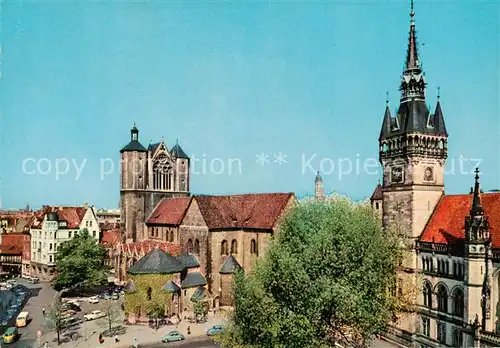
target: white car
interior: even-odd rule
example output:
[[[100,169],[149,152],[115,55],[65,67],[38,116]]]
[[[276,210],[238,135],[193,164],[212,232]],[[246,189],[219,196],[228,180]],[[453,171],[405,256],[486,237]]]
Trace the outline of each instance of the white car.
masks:
[[[88,299],[88,303],[90,303],[94,304],[99,303],[99,298],[97,296],[93,296]]]
[[[105,313],[99,310],[95,310],[90,313],[85,315],[84,314],[84,319],[87,321],[93,320],[101,318],[105,316]]]

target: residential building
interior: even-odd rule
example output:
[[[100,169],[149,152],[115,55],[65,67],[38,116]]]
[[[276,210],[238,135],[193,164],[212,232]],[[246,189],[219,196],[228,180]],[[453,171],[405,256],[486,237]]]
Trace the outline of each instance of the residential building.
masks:
[[[426,79],[418,56],[413,0],[410,15],[410,29],[406,61],[400,87],[401,93],[400,103],[396,116],[392,117],[389,106],[386,107],[379,139],[379,156],[383,169],[383,182],[377,186],[371,198],[372,205],[379,216],[385,229],[394,229],[404,233],[412,246],[409,257],[405,260],[398,275],[398,287],[402,287],[404,278],[422,289],[417,299],[415,312],[399,315],[385,335],[405,346],[422,348],[431,347],[498,347],[500,343],[500,193],[484,193],[480,190],[478,169],[476,171],[474,187],[469,194],[457,195],[445,195],[444,168],[448,153],[448,135],[438,92],[436,107],[434,113],[429,112],[426,101]]]
[[[16,233],[10,232],[12,233],[0,233],[0,274],[17,275],[21,275],[22,263],[23,241],[24,234]]]
[[[63,242],[70,240],[83,229],[87,229],[92,237],[98,242],[100,237],[100,229],[94,208],[87,206],[78,207],[43,207],[41,219],[30,228],[31,242],[31,266],[30,275],[49,280],[53,278],[56,261],[56,254],[59,247]]]

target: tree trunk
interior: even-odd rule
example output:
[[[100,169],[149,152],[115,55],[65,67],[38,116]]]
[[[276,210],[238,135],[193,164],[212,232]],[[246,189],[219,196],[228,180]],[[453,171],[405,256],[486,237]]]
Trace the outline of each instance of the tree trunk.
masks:
[[[60,331],[61,331],[59,327],[57,330],[57,341],[59,346],[61,344],[60,337]]]

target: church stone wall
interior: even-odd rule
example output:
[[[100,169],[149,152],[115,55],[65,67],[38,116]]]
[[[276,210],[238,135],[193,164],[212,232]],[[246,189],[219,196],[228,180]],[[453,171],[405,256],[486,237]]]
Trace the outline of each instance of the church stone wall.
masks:
[[[233,275],[229,274],[222,274],[220,278],[221,278],[220,283],[221,281],[220,303],[221,306],[233,306],[234,304],[234,299],[232,285],[233,287]]]

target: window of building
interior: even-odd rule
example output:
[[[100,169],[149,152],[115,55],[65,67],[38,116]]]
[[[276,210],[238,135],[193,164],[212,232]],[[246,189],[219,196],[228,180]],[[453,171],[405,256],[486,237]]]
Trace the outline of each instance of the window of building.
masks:
[[[446,289],[444,285],[442,285],[442,284],[438,286],[437,294],[438,310],[441,312],[447,313],[448,309],[448,294]]]
[[[174,232],[172,231],[170,231],[170,236],[169,240],[170,242],[174,242]]]
[[[93,231],[92,234],[95,239],[96,237],[96,231]]]
[[[192,253],[193,251],[193,241],[190,239],[187,241],[186,248],[187,253]]]
[[[237,254],[238,251],[237,250],[238,246],[237,248],[237,242],[236,240],[232,240],[231,245],[231,254]]]
[[[71,238],[72,236],[72,231],[68,231],[68,238]]]
[[[376,207],[377,211],[379,208],[379,204],[380,203],[376,202]]]
[[[454,291],[452,298],[453,298],[453,313],[454,315],[459,317],[463,317],[464,313],[464,294],[462,289],[458,288]]]
[[[228,255],[228,244],[226,240],[223,240],[221,243],[221,255]]]
[[[92,221],[89,221],[89,227],[92,227]]]
[[[437,340],[441,343],[446,344],[446,324],[444,323],[438,323],[437,328]]]
[[[425,282],[424,284],[423,291],[423,297],[424,301],[423,302],[425,307],[432,309],[432,291],[431,287],[429,283]]]
[[[455,327],[453,333],[453,346],[456,347],[462,347],[463,343],[462,334],[461,330],[457,327]]]
[[[425,317],[423,318],[422,319],[422,334],[428,337],[430,337],[430,319]]]
[[[86,227],[89,227],[89,221],[86,221]]]
[[[49,255],[49,262],[52,263],[52,255]]]
[[[252,254],[256,254],[258,253],[257,250],[257,244],[255,240],[253,238],[251,241],[250,249],[250,253]]]
[[[197,255],[199,255],[200,251],[200,243],[198,239],[195,239],[194,246],[194,253]]]
[[[49,250],[52,250],[53,246],[53,245],[51,242],[49,245]]]

